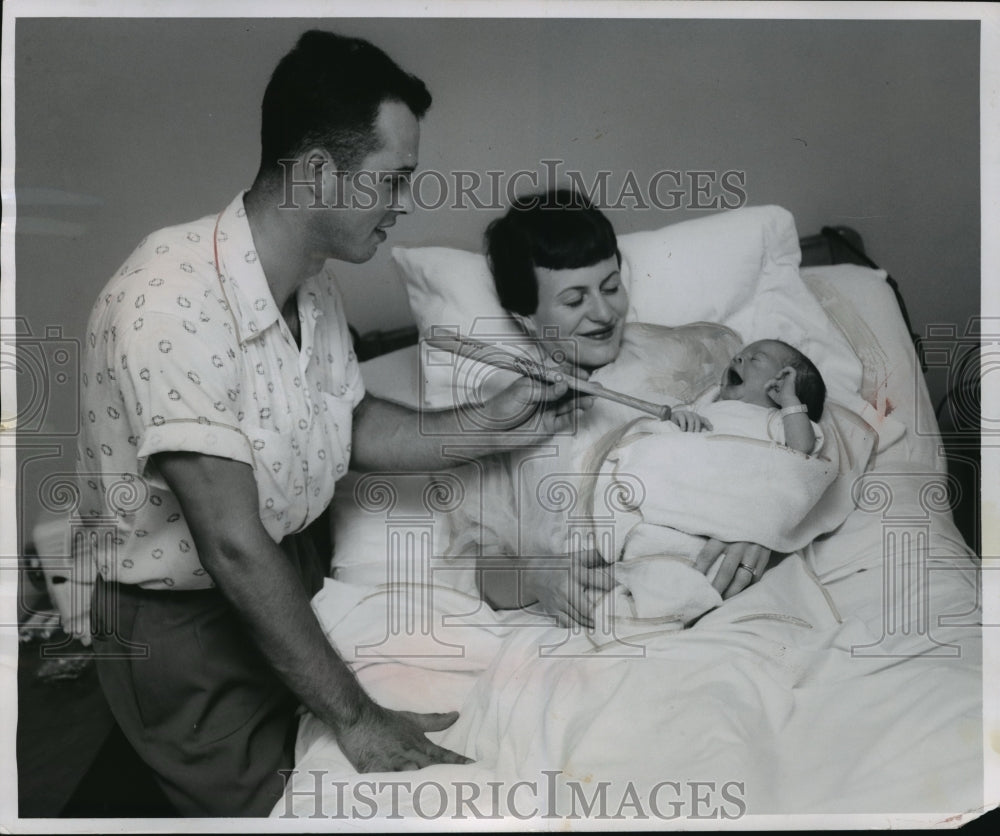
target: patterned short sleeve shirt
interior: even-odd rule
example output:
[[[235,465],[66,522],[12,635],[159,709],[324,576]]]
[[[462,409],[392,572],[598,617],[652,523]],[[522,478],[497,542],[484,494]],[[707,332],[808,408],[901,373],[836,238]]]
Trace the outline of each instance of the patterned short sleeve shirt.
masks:
[[[331,501],[336,481],[347,471],[351,449],[352,414],[365,392],[335,280],[327,268],[304,283],[297,293],[301,348],[297,345],[272,296],[257,257],[241,194],[219,215],[159,231],[144,240],[100,294],[88,322],[82,374],[82,425],[78,453],[82,514],[115,521],[114,534],[100,545],[96,568],[108,579],[155,589],[197,589],[214,585],[201,564],[177,499],[156,469],[154,454],[175,451],[203,453],[245,462],[254,469],[262,523],[275,542],[313,522]]]

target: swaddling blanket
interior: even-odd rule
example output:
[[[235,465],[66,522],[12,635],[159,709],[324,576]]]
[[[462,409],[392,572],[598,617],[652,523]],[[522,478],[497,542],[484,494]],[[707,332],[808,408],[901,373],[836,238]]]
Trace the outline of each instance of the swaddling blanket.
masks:
[[[737,402],[713,403],[712,416],[723,429],[697,433],[684,432],[669,422],[643,421],[631,425],[627,433],[605,457],[595,491],[595,502],[617,490],[623,510],[615,515],[619,553],[603,555],[610,560],[636,553],[627,543],[634,527],[641,524],[666,526],[694,535],[703,535],[726,541],[756,542],[778,552],[792,552],[806,545],[821,532],[808,522],[809,515],[839,473],[838,463],[822,450],[810,456],[772,440],[727,431],[748,424],[738,419],[749,412],[762,413],[760,420],[767,421],[765,409]],[[721,416],[733,418],[727,427],[718,420]]]
[[[782,553],[795,551],[841,523],[854,506],[851,485],[869,461],[876,434],[851,411],[829,402],[821,423],[822,447],[811,457],[771,441],[734,435],[730,432],[684,433],[671,423],[636,417],[630,410],[600,400],[594,405],[573,437],[555,438],[549,447],[503,455],[476,466],[480,491],[470,490],[471,501],[452,519],[452,554],[558,555],[583,548],[596,548],[609,563],[624,558],[618,580],[643,599],[625,598],[615,610],[622,617],[656,618],[684,625],[721,602],[711,583],[691,565],[707,536],[728,542],[755,542]],[[717,383],[732,346],[705,338],[710,326],[698,325],[680,329],[648,329],[629,335],[620,359],[593,376],[611,388],[666,403],[690,402]],[[687,347],[699,347],[698,361],[656,348],[670,343],[684,329]],[[664,556],[634,571],[627,564],[635,557]],[[662,367],[663,356],[682,361],[667,371]],[[747,408],[746,404],[715,404],[722,407]]]

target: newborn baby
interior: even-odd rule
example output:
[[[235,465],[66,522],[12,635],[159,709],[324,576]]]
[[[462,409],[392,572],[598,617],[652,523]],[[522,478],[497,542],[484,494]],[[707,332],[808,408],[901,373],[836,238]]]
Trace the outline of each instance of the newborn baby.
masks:
[[[825,397],[825,385],[817,368],[806,356],[786,343],[776,340],[760,340],[745,347],[732,360],[725,370],[721,385],[698,400],[693,409],[678,407],[672,411],[670,420],[684,431],[695,432],[707,430],[772,440],[807,454],[815,453],[822,444],[822,434],[815,422],[821,418]],[[716,405],[728,401],[762,408],[765,412]],[[713,415],[719,426],[705,418]]]
[[[778,340],[760,340],[745,347],[734,356],[723,372],[722,380],[691,405],[674,408],[668,422],[638,421],[608,452],[594,491],[595,502],[615,494],[633,497],[615,508],[613,547],[601,551],[607,561],[624,561],[615,572],[619,582],[614,609],[618,618],[684,620],[716,605],[715,591],[689,567],[701,541],[697,535],[719,536],[721,530],[710,527],[725,519],[733,522],[730,537],[768,544],[760,532],[739,526],[764,520],[777,529],[794,527],[809,510],[809,502],[792,505],[782,499],[781,490],[791,488],[793,494],[808,494],[795,488],[795,480],[817,480],[817,488],[828,485],[829,469],[820,466],[803,469],[784,455],[775,460],[774,482],[762,468],[772,460],[759,446],[747,447],[724,439],[749,440],[812,456],[823,447],[822,431],[812,420],[822,417],[826,387],[815,365],[801,352]],[[675,437],[678,431],[707,434],[695,448]]]
[[[603,400],[598,401],[573,437],[553,438],[552,452],[539,447],[485,461],[469,481],[468,499],[452,517],[452,554],[543,556],[565,554],[588,540],[614,569],[616,579],[627,587],[660,594],[633,613],[638,618],[652,617],[680,627],[722,601],[703,574],[692,568],[693,558],[709,536],[727,542],[756,542],[781,552],[794,551],[820,532],[812,525],[798,526],[836,474],[837,466],[827,459],[819,429],[809,421],[810,409],[817,419],[823,408],[823,380],[795,349],[776,341],[761,341],[740,350],[737,335],[721,326],[700,323],[671,329],[635,324],[627,330],[620,357],[590,378],[612,389],[675,406],[670,421],[639,417],[634,410]]]

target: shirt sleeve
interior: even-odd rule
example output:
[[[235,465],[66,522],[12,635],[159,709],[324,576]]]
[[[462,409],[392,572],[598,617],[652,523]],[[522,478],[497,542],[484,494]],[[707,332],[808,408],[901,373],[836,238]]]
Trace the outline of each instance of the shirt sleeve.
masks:
[[[191,323],[167,314],[146,314],[141,329],[131,331],[121,342],[117,362],[121,391],[132,430],[137,439],[137,455],[140,472],[144,471],[149,456],[160,452],[179,451],[207,454],[253,464],[252,448],[241,427],[243,408],[239,369],[239,345],[226,336],[190,332]]]
[[[355,409],[365,396],[365,388],[358,360],[354,350],[353,341],[340,298],[337,299],[336,313],[338,324],[339,337],[341,345],[341,356],[348,358],[344,370],[344,380],[352,399],[352,404]]]

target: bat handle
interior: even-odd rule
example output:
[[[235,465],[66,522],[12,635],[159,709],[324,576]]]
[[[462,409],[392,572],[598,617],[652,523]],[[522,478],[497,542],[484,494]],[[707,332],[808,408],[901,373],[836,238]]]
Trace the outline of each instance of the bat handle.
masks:
[[[657,404],[619,392],[606,389],[603,385],[595,382],[573,379],[569,385],[584,393],[614,401],[654,416],[663,421],[669,419],[671,412],[671,407],[667,405]]]

